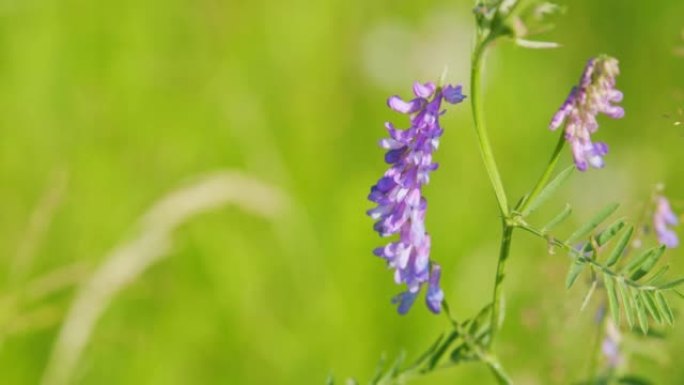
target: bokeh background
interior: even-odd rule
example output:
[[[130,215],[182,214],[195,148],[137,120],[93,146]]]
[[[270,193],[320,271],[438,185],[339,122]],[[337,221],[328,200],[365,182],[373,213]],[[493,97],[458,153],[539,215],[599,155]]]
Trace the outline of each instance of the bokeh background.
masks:
[[[370,253],[380,242],[366,214],[368,189],[385,169],[377,142],[384,134],[383,121],[403,121],[384,106],[389,94],[408,95],[413,80],[436,80],[447,65],[449,81],[467,86],[472,32],[471,1],[307,1],[132,0],[114,1],[52,0],[4,0],[0,2],[0,378],[2,384],[46,384],[62,365],[72,365],[72,384],[322,384],[331,372],[339,380],[352,376],[367,381],[381,355],[415,357],[449,326],[445,317],[431,315],[420,303],[406,316],[398,316],[389,300],[399,290],[383,263]],[[590,57],[603,52],[620,58],[626,117],[618,122],[603,118],[598,136],[612,146],[605,170],[576,174],[560,195],[535,217],[542,223],[569,202],[576,210],[566,229],[580,223],[606,202],[624,202],[620,213],[635,220],[655,183],[664,183],[677,211],[684,212],[684,184],[680,167],[684,160],[684,126],[675,125],[684,102],[684,1],[573,0],[544,39],[561,42],[562,49],[529,51],[502,40],[489,54],[486,69],[486,117],[503,177],[512,201],[522,195],[538,177],[557,139],[545,127]],[[567,384],[584,378],[591,353],[596,302],[579,314],[584,288],[564,289],[567,257],[547,254],[547,246],[523,233],[515,238],[505,288],[508,316],[497,346],[503,362],[520,384]],[[430,205],[427,221],[433,240],[433,258],[443,266],[443,287],[457,317],[466,318],[490,300],[499,230],[495,201],[478,154],[468,104],[451,107],[443,122],[446,131],[437,158],[441,166],[426,189]],[[133,243],[146,229],[140,218],[166,195],[216,172],[225,172],[227,184],[236,187],[226,202],[173,226],[168,244],[146,251],[159,257],[133,272],[122,268],[118,281],[90,277],[105,269],[114,249]],[[631,338],[630,372],[649,375],[658,384],[684,383],[684,367],[678,364],[684,345],[684,328],[675,327],[664,342]],[[80,355],[71,363],[56,342],[70,310],[77,321],[89,322],[71,308],[78,294],[105,292],[98,310]],[[415,384],[486,384],[492,381],[484,366],[472,364],[430,375]],[[667,254],[674,272],[683,273],[681,249]],[[132,251],[128,261],[144,261]]]

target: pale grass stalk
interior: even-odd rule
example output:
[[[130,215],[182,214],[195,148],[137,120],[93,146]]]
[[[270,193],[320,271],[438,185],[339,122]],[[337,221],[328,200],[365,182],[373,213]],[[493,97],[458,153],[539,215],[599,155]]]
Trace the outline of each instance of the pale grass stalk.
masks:
[[[122,242],[106,255],[102,264],[79,289],[58,334],[41,381],[42,385],[60,385],[69,384],[80,357],[89,339],[98,320],[107,308],[114,297],[126,286],[137,279],[146,270],[164,257],[167,253],[171,244],[172,232],[181,225],[200,214],[231,204],[255,215],[269,219],[273,219],[283,212],[288,204],[283,193],[276,188],[237,172],[219,172],[199,178],[193,183],[172,192],[157,202],[138,222],[138,235]]]

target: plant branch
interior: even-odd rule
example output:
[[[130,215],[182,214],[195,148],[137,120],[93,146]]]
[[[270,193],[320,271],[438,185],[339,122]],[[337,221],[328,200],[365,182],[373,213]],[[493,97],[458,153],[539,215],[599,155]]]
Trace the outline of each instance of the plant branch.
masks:
[[[488,37],[487,39],[479,39],[478,43],[472,55],[471,72],[471,103],[475,129],[479,145],[482,158],[496,197],[502,216],[507,217],[509,213],[507,198],[499,172],[496,164],[484,121],[483,112],[483,107],[480,96],[481,86],[480,78],[481,74],[482,61],[486,48],[491,41]]]
[[[602,264],[595,259],[584,256],[576,249],[564,242],[552,236],[546,234],[526,224],[519,224],[516,226],[530,233],[547,241],[550,245],[559,247],[569,253],[572,257],[580,262],[588,264],[593,268],[607,275],[616,280],[623,281],[626,285],[642,291],[658,291],[659,287],[652,285],[643,285],[617,272]]]
[[[500,251],[497,265],[497,269],[492,298],[492,311],[490,324],[491,326],[491,337],[489,340],[488,349],[493,344],[500,325],[502,298],[502,284],[505,277],[505,266],[509,255],[512,238],[513,227],[504,220],[503,225],[503,231],[500,247]]]

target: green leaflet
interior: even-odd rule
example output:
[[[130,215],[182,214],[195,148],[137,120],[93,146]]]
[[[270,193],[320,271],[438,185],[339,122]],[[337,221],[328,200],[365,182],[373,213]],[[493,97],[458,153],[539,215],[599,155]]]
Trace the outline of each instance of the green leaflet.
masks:
[[[645,291],[641,293],[643,301],[646,306],[646,308],[651,315],[653,319],[657,321],[660,325],[664,322],[664,318],[656,304],[656,299],[653,291]]]
[[[659,280],[669,269],[669,265],[664,265],[666,266],[663,266],[655,273],[653,275],[648,281],[649,284],[656,285]]]
[[[659,251],[660,247],[655,247],[646,250],[631,259],[629,263],[622,268],[621,271],[628,274],[634,274],[639,267],[644,264],[647,260],[655,255],[660,252],[661,254],[663,253]]]
[[[614,203],[609,205],[604,208],[588,222],[581,226],[574,232],[570,236],[565,243],[572,244],[577,241],[581,239],[585,238],[597,227],[606,219],[616,211],[619,206],[620,205],[616,203]]]
[[[608,298],[611,315],[616,324],[620,325],[620,313],[617,295],[615,288],[615,283],[612,278],[612,277],[605,273],[603,275],[606,291]]]
[[[527,217],[550,198],[568,179],[576,167],[574,165],[568,167],[562,171],[551,181],[547,184],[537,196],[527,207],[521,214],[523,217]]]
[[[633,375],[627,375],[618,379],[617,382],[620,385],[653,385],[653,383],[647,379]]]
[[[442,333],[431,345],[411,366],[412,367],[417,367],[421,365],[429,359],[433,354],[437,348],[444,339],[445,337],[444,333]]]
[[[384,353],[383,353],[380,358],[376,366],[373,377],[370,381],[370,384],[376,384],[382,379],[385,367],[386,361],[386,357]]]
[[[632,287],[630,290],[635,307],[638,321],[641,329],[644,334],[648,334],[649,325],[646,307],[641,298],[641,295],[638,289]]]
[[[456,331],[452,331],[447,337],[441,345],[435,350],[433,355],[430,358],[428,366],[428,369],[431,370],[437,365],[439,361],[450,346],[459,336],[459,335]]]
[[[596,236],[595,239],[596,244],[600,247],[606,245],[614,237],[621,231],[625,224],[624,219],[619,219],[612,224]],[[587,252],[591,251],[593,248],[592,242],[588,242],[584,249]]]
[[[598,281],[597,280],[593,280],[589,290],[585,296],[583,300],[582,304],[580,308],[580,311],[584,311],[595,291],[596,290]]]
[[[479,334],[483,329],[487,329],[489,326],[488,324],[490,320],[492,309],[492,304],[488,304],[480,310],[476,316],[468,324],[468,333],[475,336]]]
[[[547,232],[550,231],[569,217],[572,212],[572,207],[568,204],[566,204],[563,210],[549,221],[541,230],[542,234]]]
[[[666,283],[657,287],[661,290],[665,290],[672,289],[684,283],[684,278],[680,278]]]
[[[656,305],[666,322],[670,325],[674,325],[674,316],[670,307],[667,301],[664,296],[661,292],[655,292],[654,297],[655,295]]]
[[[465,343],[463,343],[454,349],[450,355],[450,360],[455,363],[465,362],[472,361],[477,359],[476,355],[469,349]]]
[[[629,243],[634,231],[634,227],[630,224],[627,229],[619,239],[617,245],[612,249],[611,253],[606,261],[606,266],[610,267],[619,261]]]
[[[660,258],[663,254],[666,246],[662,245],[653,252],[649,256],[643,263],[639,265],[634,267],[635,272],[631,272],[630,280],[631,279],[635,281],[638,280],[650,272],[657,263]],[[681,281],[684,282],[684,280]]]
[[[634,320],[635,309],[635,305],[633,299],[629,290],[626,286],[623,281],[617,280],[617,286],[623,305],[624,312],[630,329],[634,327],[635,319]]]
[[[586,264],[578,258],[574,258],[571,264],[568,274],[566,278],[566,288],[570,288],[572,286],[583,270]]]
[[[406,355],[405,351],[401,351],[401,352],[383,378],[381,378],[379,382],[381,382],[385,381],[389,379],[395,378],[400,371],[400,368],[403,363],[405,359]]]

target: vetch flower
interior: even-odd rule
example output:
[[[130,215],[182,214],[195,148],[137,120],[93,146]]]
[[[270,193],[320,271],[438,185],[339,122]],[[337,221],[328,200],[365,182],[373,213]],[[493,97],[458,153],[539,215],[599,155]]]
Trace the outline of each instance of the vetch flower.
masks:
[[[603,158],[608,152],[608,146],[602,142],[592,142],[591,137],[598,129],[597,114],[602,113],[612,118],[618,119],[624,117],[624,108],[613,104],[622,101],[623,94],[615,88],[615,79],[619,72],[618,61],[614,58],[603,55],[588,61],[578,85],[573,88],[568,97],[554,116],[550,124],[550,129],[555,130],[565,124],[565,139],[570,143],[575,165],[581,171],[585,171],[589,166],[600,168],[604,166]]]
[[[678,218],[672,210],[669,201],[663,196],[658,196],[656,199],[656,208],[653,219],[654,228],[659,242],[669,248],[674,248],[678,246],[679,242],[677,235],[670,227],[678,225]]]
[[[367,212],[376,222],[373,228],[383,237],[388,237],[398,234],[398,239],[374,250],[374,254],[386,260],[388,266],[394,270],[394,278],[397,284],[406,284],[406,290],[395,297],[392,302],[397,304],[399,313],[404,314],[410,309],[424,284],[428,284],[426,300],[429,309],[435,313],[439,313],[444,295],[439,285],[441,270],[439,266],[433,263],[431,270],[429,257],[431,242],[430,237],[426,231],[424,221],[427,203],[422,194],[422,186],[429,182],[429,173],[439,166],[432,161],[432,153],[437,149],[443,130],[439,124],[439,118],[444,112],[441,108],[442,100],[454,104],[461,102],[465,97],[460,86],[454,87],[450,85],[440,88],[432,83],[416,83],[413,88],[415,99],[406,101],[397,96],[390,97],[387,103],[391,109],[410,116],[410,127],[404,130],[398,129],[387,121],[385,125],[390,137],[380,140],[380,146],[387,150],[384,161],[391,166],[372,188],[368,199],[376,203],[376,207]]]

